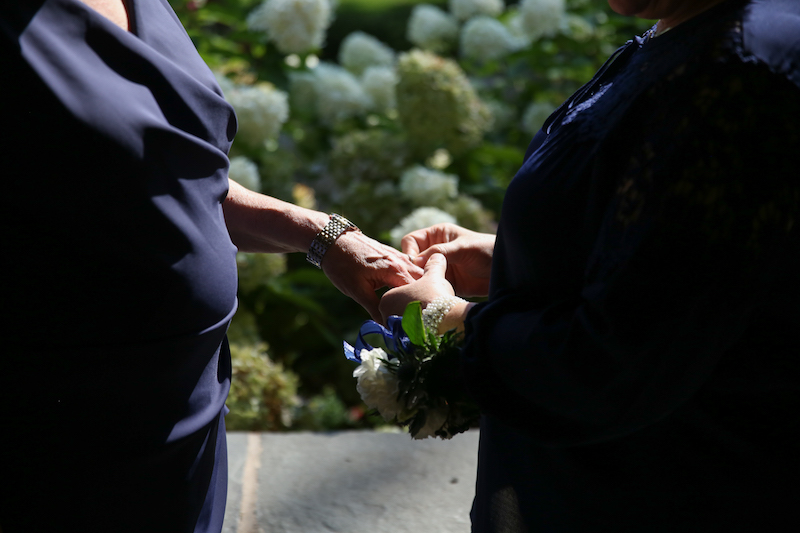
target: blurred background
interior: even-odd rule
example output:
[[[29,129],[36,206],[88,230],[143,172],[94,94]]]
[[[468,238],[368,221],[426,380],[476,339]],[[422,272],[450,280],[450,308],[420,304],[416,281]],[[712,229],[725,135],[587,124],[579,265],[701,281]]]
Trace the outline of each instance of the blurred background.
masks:
[[[404,233],[447,220],[478,231],[494,232],[505,189],[521,163],[530,139],[556,107],[594,74],[616,48],[653,23],[615,15],[604,0],[439,0],[427,3],[404,0],[170,0],[198,50],[215,73],[239,120],[239,132],[231,152],[231,178],[247,187],[307,207],[343,214],[374,238],[398,247]],[[383,420],[367,411],[355,390],[354,365],[342,355],[342,340],[353,342],[361,324],[369,318],[362,308],[339,293],[301,254],[239,254],[239,308],[230,329],[234,374],[226,422],[230,430],[289,431],[380,427]]]

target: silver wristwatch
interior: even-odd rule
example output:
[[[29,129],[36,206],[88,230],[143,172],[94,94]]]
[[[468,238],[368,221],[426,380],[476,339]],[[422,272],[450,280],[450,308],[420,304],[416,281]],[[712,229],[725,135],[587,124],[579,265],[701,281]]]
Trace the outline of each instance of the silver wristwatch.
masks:
[[[351,222],[347,219],[335,213],[331,213],[330,220],[326,225],[315,237],[311,244],[306,257],[307,261],[311,263],[318,268],[321,268],[321,264],[323,257],[328,249],[338,238],[341,234],[350,229],[358,229],[356,225]]]

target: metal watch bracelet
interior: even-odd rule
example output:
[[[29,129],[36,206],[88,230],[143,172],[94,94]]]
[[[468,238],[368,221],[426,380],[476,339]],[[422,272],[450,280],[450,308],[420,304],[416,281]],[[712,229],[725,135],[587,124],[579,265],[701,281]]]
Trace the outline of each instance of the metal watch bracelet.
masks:
[[[347,219],[335,213],[330,213],[330,220],[326,225],[315,237],[311,244],[306,257],[307,261],[321,269],[321,263],[324,256],[328,249],[338,238],[341,234],[350,229],[358,229],[356,225],[351,222]]]

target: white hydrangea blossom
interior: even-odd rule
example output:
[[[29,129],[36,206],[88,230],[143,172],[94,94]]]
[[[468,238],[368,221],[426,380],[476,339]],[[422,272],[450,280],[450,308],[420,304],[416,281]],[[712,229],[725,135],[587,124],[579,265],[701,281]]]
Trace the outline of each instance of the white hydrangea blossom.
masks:
[[[261,187],[260,176],[257,165],[247,157],[242,156],[238,156],[230,159],[229,178],[250,190],[260,192]]]
[[[566,14],[566,9],[565,0],[521,0],[519,7],[519,23],[521,27],[530,38],[535,39],[542,37],[549,37],[554,35],[560,31],[565,20]]]
[[[398,388],[398,380],[395,374],[391,372],[385,362],[388,357],[385,351],[378,347],[368,351],[363,349],[359,354],[362,362],[353,372],[353,377],[357,378],[356,388],[365,404],[370,408],[377,409],[386,422],[393,421],[402,411],[401,405],[397,402]]]
[[[332,10],[330,0],[267,0],[250,13],[246,20],[247,27],[252,30],[266,32],[268,37],[282,53],[288,54],[295,53],[302,54],[322,47],[326,32],[332,20]]]
[[[414,8],[409,19],[407,29],[407,39],[412,43],[420,48],[436,52],[442,52],[450,49],[457,39],[458,35],[458,24],[455,17],[430,4],[418,4]]]
[[[406,217],[402,219],[398,225],[390,231],[390,239],[394,247],[399,248],[402,238],[408,233],[440,223],[457,223],[455,217],[435,207],[419,207]]]
[[[404,172],[401,176],[399,183],[399,188],[403,196],[407,198],[417,205],[440,205],[443,201],[457,197],[458,192],[458,176],[431,169],[419,165],[415,165]]]
[[[373,66],[367,68],[364,72],[361,79],[362,87],[371,100],[372,108],[378,111],[385,111],[396,108],[396,87],[399,79],[396,71],[393,67],[379,66]]]
[[[277,138],[283,125],[287,121],[289,113],[288,94],[268,84],[260,84],[251,86],[237,85],[226,93],[226,97],[236,111],[238,123],[238,129],[237,138],[252,146],[259,146],[268,140]]]
[[[322,62],[313,71],[315,80],[316,98],[316,105],[318,116],[323,123],[331,125],[348,118],[364,114],[371,104],[370,99],[358,79],[351,73],[338,65]]]
[[[529,105],[523,113],[522,122],[522,127],[524,131],[532,135],[536,134],[541,128],[544,123],[555,110],[555,108],[552,104],[544,102],[534,102]]]
[[[479,15],[485,15],[494,17],[502,13],[505,7],[503,0],[449,0],[448,5],[449,12],[457,19],[461,21],[465,21],[474,16]]]
[[[342,41],[339,53],[339,63],[348,70],[357,75],[361,75],[368,67],[375,66],[391,66],[395,61],[395,52],[388,46],[372,36],[360,31],[351,33]]]
[[[487,16],[477,16],[467,21],[462,28],[460,40],[460,51],[462,56],[484,61],[502,58],[519,47],[521,43],[515,39],[506,27],[498,20]]]

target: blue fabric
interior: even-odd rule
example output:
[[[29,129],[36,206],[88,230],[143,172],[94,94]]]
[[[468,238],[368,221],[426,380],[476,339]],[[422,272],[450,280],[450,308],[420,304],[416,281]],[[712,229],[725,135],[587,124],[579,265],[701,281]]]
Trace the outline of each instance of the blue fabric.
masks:
[[[2,212],[2,301],[7,311],[2,326],[4,348],[0,361],[0,522],[4,532],[73,530],[90,531],[219,531],[224,510],[226,466],[223,413],[230,382],[230,355],[224,335],[236,305],[236,252],[225,227],[221,204],[227,193],[227,153],[236,130],[235,115],[166,0],[127,1],[133,31],[124,31],[77,0],[1,1],[0,6],[0,59],[4,80],[0,105],[3,176],[10,195]]]
[[[473,532],[704,531],[791,530],[800,526],[794,482],[800,471],[795,445],[800,437],[800,316],[798,312],[800,249],[795,221],[800,214],[799,54],[800,3],[781,0],[729,1],[654,39],[634,38],[592,81],[559,109],[532,141],[524,163],[506,193],[497,237],[489,300],[474,307],[468,316],[462,366],[470,389],[486,414],[482,422],[477,492],[473,510]]]

